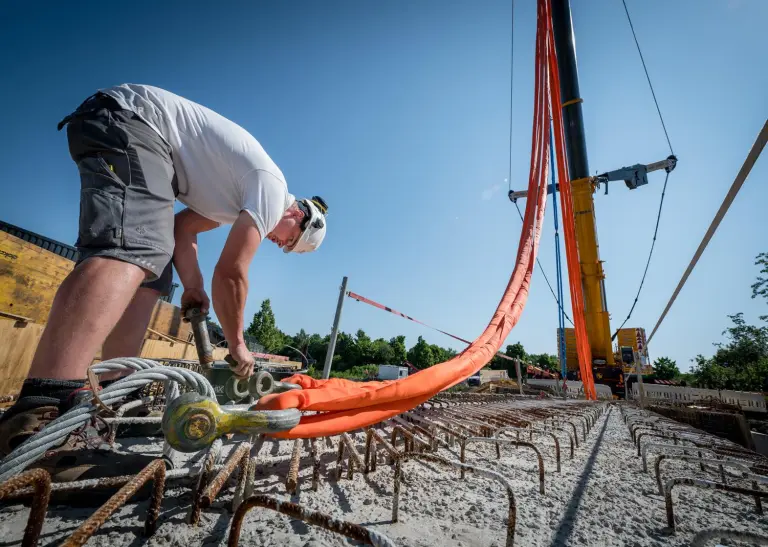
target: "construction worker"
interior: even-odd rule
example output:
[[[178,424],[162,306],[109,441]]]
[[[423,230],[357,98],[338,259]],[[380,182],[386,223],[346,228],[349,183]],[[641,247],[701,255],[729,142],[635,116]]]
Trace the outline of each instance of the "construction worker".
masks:
[[[238,125],[207,108],[162,89],[144,85],[126,84],[98,91],[58,124],[59,131],[66,125],[70,153],[79,170],[81,182],[77,265],[58,288],[49,318],[17,402],[0,417],[0,456],[5,456],[28,437],[89,394],[84,388],[87,369],[100,348],[104,359],[137,355],[154,307],[159,297],[170,293],[173,261],[183,286],[182,309],[197,305],[207,312],[210,304],[198,262],[197,235],[225,224],[232,225],[212,278],[213,307],[222,326],[238,377],[252,374],[254,359],[243,338],[249,266],[261,242],[267,238],[289,254],[315,251],[325,239],[327,204],[320,198],[296,199],[289,193],[283,174],[254,137]],[[109,452],[102,438],[105,428],[94,421],[77,430],[35,465],[51,471],[54,480],[70,480],[138,471],[152,458]],[[174,216],[174,200],[178,200],[188,207]]]

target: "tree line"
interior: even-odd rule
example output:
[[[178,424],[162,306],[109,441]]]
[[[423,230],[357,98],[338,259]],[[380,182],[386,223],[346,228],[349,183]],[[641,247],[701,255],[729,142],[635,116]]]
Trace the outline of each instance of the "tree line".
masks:
[[[382,338],[373,339],[361,328],[354,333],[338,332],[332,367],[332,375],[336,377],[363,378],[374,376],[378,366],[384,364],[401,365],[407,361],[417,369],[424,369],[449,360],[458,354],[456,350],[427,342],[421,335],[410,349],[406,345],[406,338],[403,334],[388,339]],[[264,299],[245,332],[246,339],[257,342],[267,353],[285,356],[295,360],[307,360],[310,375],[321,372],[330,341],[330,335],[310,334],[303,329],[294,335],[287,334],[278,328],[274,312],[269,299]],[[518,357],[525,363],[530,363],[548,370],[556,371],[558,366],[557,356],[547,354],[527,354],[520,342],[508,346],[505,353],[512,357]],[[511,362],[495,356],[489,365],[492,369],[508,369],[509,376],[514,377],[515,372]]]
[[[654,364],[655,373],[658,378],[671,380],[676,379],[690,386],[713,389],[723,389],[749,391],[768,391],[768,325],[748,325],[741,312],[728,316],[732,324],[723,333],[726,341],[714,343],[716,350],[710,358],[699,354],[693,359],[694,365],[690,373],[681,373],[675,361],[665,357],[658,358]],[[768,303],[768,253],[760,253],[755,260],[755,265],[761,268],[756,281],[751,287],[753,299],[762,298]],[[768,323],[768,315],[761,315],[760,320]]]
[[[732,324],[723,333],[726,341],[713,344],[717,349],[710,358],[699,354],[693,359],[694,365],[689,373],[682,373],[674,360],[664,356],[655,360],[653,377],[666,380],[676,379],[689,386],[713,389],[728,389],[750,391],[768,391],[768,325],[748,325],[741,312],[728,316]],[[405,336],[371,339],[361,328],[354,335],[339,331],[332,366],[332,376],[364,379],[374,376],[378,365],[387,364],[402,365],[406,360],[418,369],[424,369],[452,358],[458,353],[453,349],[429,343],[420,335],[415,344],[407,349]],[[266,298],[245,332],[246,338],[257,342],[268,353],[286,356],[295,360],[306,358],[310,374],[316,375],[321,372],[331,335],[309,334],[303,329],[291,336],[278,329],[270,301]],[[522,343],[506,345],[505,354],[551,372],[559,372],[558,356],[546,353],[527,353]],[[761,268],[756,281],[751,287],[753,299],[762,298],[768,303],[768,253],[760,253],[754,263]],[[509,377],[515,377],[514,362],[495,356],[489,364],[491,369],[507,370]],[[762,315],[759,320],[768,323],[768,315]]]

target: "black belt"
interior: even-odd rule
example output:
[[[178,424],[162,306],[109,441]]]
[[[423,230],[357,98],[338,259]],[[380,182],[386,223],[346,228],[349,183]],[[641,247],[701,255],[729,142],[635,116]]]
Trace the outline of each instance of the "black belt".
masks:
[[[122,110],[121,106],[113,97],[101,92],[97,92],[89,97],[79,105],[77,109],[68,115],[59,122],[57,126],[59,131],[69,122],[79,116],[82,116],[91,112],[102,109],[113,110]]]

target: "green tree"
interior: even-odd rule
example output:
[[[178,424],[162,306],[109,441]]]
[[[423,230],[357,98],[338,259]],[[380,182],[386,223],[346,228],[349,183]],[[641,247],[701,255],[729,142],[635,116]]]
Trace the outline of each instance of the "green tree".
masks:
[[[396,361],[396,356],[395,351],[392,347],[389,342],[382,338],[380,338],[373,341],[372,346],[372,358],[371,363],[378,365],[379,364],[400,364],[401,361]]]
[[[714,344],[718,349],[710,359],[699,355],[695,359],[695,365],[692,371],[697,386],[718,389],[731,389],[751,391],[768,390],[768,327],[747,325],[742,313],[728,316],[734,324],[723,332],[728,342]]]
[[[330,335],[322,337],[318,334],[313,334],[309,337],[307,355],[311,360],[313,359],[323,364],[324,362],[330,340]]]
[[[521,363],[521,373],[525,375],[525,368],[524,363],[529,359],[528,355],[523,346],[519,341],[514,344],[507,345],[504,354],[510,357],[520,359]],[[490,363],[490,368],[496,370],[506,370],[509,378],[516,378],[516,370],[514,364],[514,362],[508,359],[503,359],[497,355],[493,357]]]
[[[356,352],[356,361],[354,366],[359,366],[372,363],[374,357],[373,354],[373,344],[371,338],[361,329],[359,329],[356,334],[355,338]]]
[[[495,355],[490,362],[490,368],[496,370],[507,370],[509,377],[514,379],[515,375],[515,370],[514,363],[511,361]],[[514,344],[507,345],[504,354],[510,357],[520,359],[522,363],[527,359],[527,355],[522,344],[519,341]]]
[[[531,354],[527,357],[531,364],[549,372],[559,372],[559,364],[557,356],[545,353],[539,354]]]
[[[426,342],[423,337],[419,336],[417,342],[407,353],[407,359],[418,369],[424,369],[433,365],[437,362],[431,345]]]
[[[399,336],[393,337],[389,340],[389,344],[393,351],[394,355],[392,359],[393,364],[399,364],[403,362],[407,359],[407,351],[405,343],[406,336],[400,335]]]
[[[276,326],[275,316],[271,307],[271,303],[269,299],[265,299],[262,303],[259,311],[255,313],[252,321],[246,330],[246,334],[253,336],[264,347],[267,352],[274,353],[282,350],[285,342],[284,335]]]
[[[760,274],[757,278],[757,281],[751,286],[752,290],[752,299],[756,298],[759,296],[764,297],[768,303],[768,253],[760,253],[756,258],[754,265],[761,266]],[[760,316],[761,320],[768,321],[768,315]]]
[[[334,358],[332,364],[333,370],[342,371],[349,369],[358,364],[359,356],[359,351],[354,337],[347,333],[340,331],[337,335]]]
[[[292,339],[292,345],[302,352],[305,352],[308,346],[310,338],[309,334],[302,328]]]
[[[511,345],[507,345],[505,353],[508,357],[518,358],[522,360],[526,360],[527,354],[523,346],[520,342],[515,342],[517,343]]]
[[[680,371],[675,361],[667,357],[660,357],[655,361],[653,365],[656,377],[663,380],[671,380],[680,376]]]
[[[457,352],[451,348],[444,348],[438,345],[431,345],[432,351],[435,361],[433,364],[436,364],[448,361],[457,355]]]

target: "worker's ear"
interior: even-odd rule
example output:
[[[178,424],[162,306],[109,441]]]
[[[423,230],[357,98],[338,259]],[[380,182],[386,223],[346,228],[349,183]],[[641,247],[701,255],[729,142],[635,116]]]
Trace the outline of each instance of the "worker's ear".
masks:
[[[248,212],[242,211],[233,225],[228,236],[223,250],[217,265],[217,269],[229,270],[230,269],[238,269],[246,272],[257,250],[262,239],[254,221]]]

